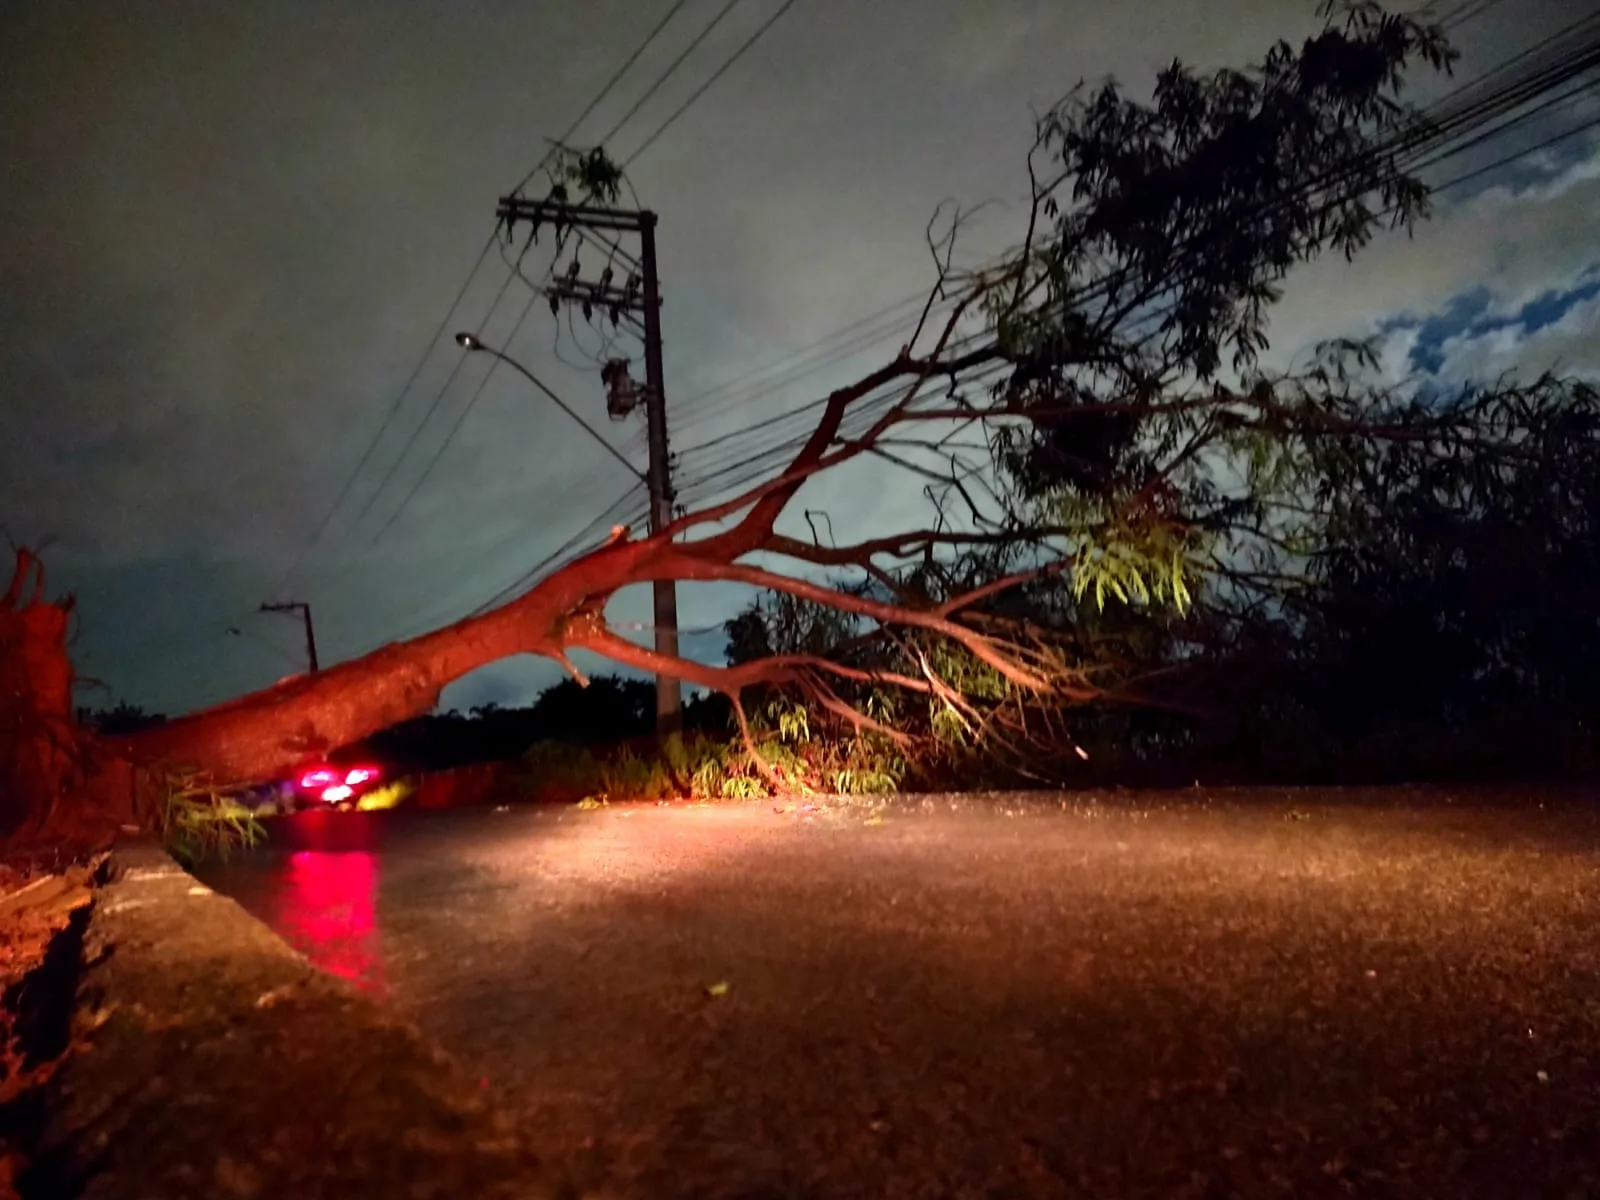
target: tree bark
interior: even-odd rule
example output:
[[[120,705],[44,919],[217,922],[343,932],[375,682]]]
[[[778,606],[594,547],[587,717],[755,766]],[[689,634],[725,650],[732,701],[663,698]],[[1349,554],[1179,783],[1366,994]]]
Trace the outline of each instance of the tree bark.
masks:
[[[568,571],[499,609],[406,642],[388,645],[359,659],[279,683],[271,688],[116,739],[112,747],[143,768],[162,765],[203,770],[218,784],[231,785],[283,777],[307,761],[394,724],[431,712],[447,684],[479,667],[516,654],[529,653],[558,657],[563,643],[562,623],[584,600]]]

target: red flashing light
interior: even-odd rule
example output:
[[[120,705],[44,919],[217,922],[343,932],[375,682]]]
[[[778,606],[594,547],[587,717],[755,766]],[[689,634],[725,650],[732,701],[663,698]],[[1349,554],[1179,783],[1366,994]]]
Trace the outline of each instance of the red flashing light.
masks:
[[[380,769],[372,764],[347,768],[322,766],[307,771],[299,777],[299,785],[302,791],[312,794],[325,803],[336,804],[352,798],[359,787],[379,778],[381,774]]]

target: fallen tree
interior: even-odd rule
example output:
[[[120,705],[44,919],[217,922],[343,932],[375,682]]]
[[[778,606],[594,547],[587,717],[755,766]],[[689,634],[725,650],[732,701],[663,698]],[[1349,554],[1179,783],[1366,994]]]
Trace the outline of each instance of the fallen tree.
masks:
[[[1019,249],[977,272],[952,268],[959,213],[944,236],[928,238],[939,275],[914,333],[892,360],[815,403],[812,427],[770,476],[687,514],[653,537],[625,529],[496,609],[360,658],[107,743],[120,757],[144,767],[183,763],[225,783],[275,778],[308,758],[434,708],[445,685],[478,667],[515,654],[540,654],[566,664],[574,647],[725,693],[735,700],[752,684],[790,685],[861,727],[893,732],[845,698],[841,684],[873,682],[917,693],[964,718],[980,716],[975,699],[916,646],[939,638],[995,687],[1063,705],[1095,700],[1106,688],[1062,628],[1007,617],[1002,600],[1011,590],[1043,579],[1068,578],[1073,595],[1184,605],[1194,582],[1221,559],[1240,526],[1264,536],[1271,518],[1259,495],[1230,495],[1216,485],[1218,462],[1247,463],[1243,487],[1266,490],[1263,462],[1288,461],[1310,440],[1398,430],[1392,411],[1368,414],[1345,381],[1322,367],[1289,381],[1252,372],[1278,282],[1293,266],[1329,249],[1353,255],[1382,223],[1408,227],[1426,211],[1426,188],[1407,170],[1430,127],[1398,98],[1405,69],[1418,62],[1444,69],[1453,57],[1437,28],[1360,3],[1327,10],[1327,27],[1297,50],[1281,42],[1253,69],[1201,75],[1175,63],[1160,75],[1152,104],[1132,102],[1113,85],[1072,95],[1037,124],[1029,224]],[[775,654],[728,666],[660,656],[607,625],[605,605],[622,587],[666,580],[741,583],[846,612],[906,653],[860,666],[834,655]],[[922,478],[931,513],[925,527],[845,545],[783,533],[778,524],[807,480],[869,454]]]

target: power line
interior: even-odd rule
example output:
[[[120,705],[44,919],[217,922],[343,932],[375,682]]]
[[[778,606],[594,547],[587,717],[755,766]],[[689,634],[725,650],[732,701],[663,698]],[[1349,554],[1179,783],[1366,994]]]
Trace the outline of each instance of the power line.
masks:
[[[684,450],[681,456],[686,457],[732,442],[756,432],[804,417],[823,408],[828,402],[828,396],[822,396],[782,413],[775,414],[760,421],[707,439]],[[809,370],[800,374],[811,374]],[[880,337],[878,341],[886,340]],[[954,302],[949,306],[954,307]]]
[[[507,556],[519,557],[529,534],[526,526],[519,523],[509,536],[500,539],[484,550],[485,566],[474,573],[454,578],[456,594],[474,592],[482,581],[492,577]],[[644,506],[637,503],[644,490],[637,485],[631,485],[624,493],[613,500],[601,515],[592,520],[543,561],[546,565],[568,553],[601,526],[630,499],[636,501],[637,515],[630,511],[619,522],[635,526],[644,519]],[[463,604],[458,600],[448,600],[420,613],[402,627],[402,632],[383,639],[378,645],[397,640],[405,640],[441,626],[441,622],[461,619]],[[510,596],[530,575],[528,568],[522,568],[511,585],[498,587],[494,594],[496,598]],[[478,615],[499,604],[499,599],[492,599],[477,606],[469,615]]]
[[[465,615],[469,617],[479,616],[501,605],[532,585],[554,565],[565,566],[566,562],[591,548],[584,546],[598,531],[614,524],[623,524],[635,528],[648,517],[646,506],[637,502],[642,490],[638,485],[633,485],[620,495],[603,511],[532,567],[523,569],[510,583],[503,586]],[[426,618],[414,622],[397,640],[403,640],[435,627],[448,613],[461,611],[455,604],[433,609]],[[512,549],[510,540],[495,549],[493,557]],[[635,508],[624,510],[629,501],[635,501]]]
[[[451,370],[429,404],[420,421],[416,424],[397,457],[393,460],[377,486],[370,494],[351,526],[352,530],[359,526],[391,483],[401,466],[440,407],[466,362],[467,355],[463,353],[457,359]],[[490,306],[489,313],[490,317],[507,292],[518,272],[516,268],[506,277]]]
[[[716,413],[720,406],[711,402],[736,391],[741,392],[737,400],[742,403],[770,392],[914,327],[908,317],[918,312],[927,299],[928,289],[921,290],[830,333],[783,357],[754,368],[694,394],[676,406],[676,425],[679,430],[697,425]],[[846,339],[841,346],[828,345]]]
[[[1594,81],[1581,79],[1565,92],[1552,96],[1497,125],[1473,136],[1461,143],[1441,151],[1435,157],[1418,163],[1415,170],[1422,171],[1435,164],[1497,139],[1547,113],[1569,105],[1574,101],[1593,93]],[[1600,54],[1596,54],[1596,65],[1600,65]]]
[[[560,569],[593,547],[584,545],[601,530],[619,524],[633,528],[648,518],[647,506],[625,509],[625,505],[637,498],[640,489],[635,485],[623,493],[609,506],[560,546],[522,573],[516,579],[473,610],[469,615],[477,616],[491,610],[532,585],[550,571]],[[627,519],[617,519],[624,512]]]
[[[625,167],[633,162],[673,124],[685,114],[700,97],[738,61],[793,4],[795,0],[784,0],[783,4],[706,80],[644,141],[622,165]],[[637,112],[644,102],[659,89],[689,55],[734,7],[738,0],[728,0],[728,2],[694,40],[676,59],[614,127],[601,140],[602,145],[613,137]],[[421,477],[396,512],[374,538],[374,544],[392,524],[425,480],[445,448],[447,448],[484,385],[480,383],[479,389],[462,412],[443,445]],[[540,168],[536,167],[524,180],[524,184]],[[667,21],[663,20],[652,33],[651,38]],[[522,316],[524,320],[529,310],[525,308]],[[491,317],[495,306],[491,306]],[[523,322],[519,319],[518,328]],[[667,20],[673,15],[669,12]]]
[[[521,374],[589,435],[597,443],[642,483],[648,483],[647,477],[640,471],[587,421],[546,384],[518,361],[501,351],[484,343],[473,334],[459,334],[456,339],[469,349],[490,354],[497,362],[506,364]]]
[[[615,72],[600,91],[572,123],[559,141],[563,144],[570,139],[582,123],[599,105],[673,18],[686,4],[688,0],[676,0],[657,24]],[[512,190],[512,194],[518,194],[548,161],[554,152],[554,146],[522,179]]]
[[[404,386],[386,414],[378,430],[353,469],[347,476],[333,505],[329,508],[310,539],[273,589],[274,594],[280,593],[303,566],[332,523],[334,517],[348,498],[356,480],[364,470],[414,387],[440,339],[448,329],[497,238],[497,231],[490,234],[461,287],[430,338]],[[633,65],[688,1],[676,0],[665,14],[573,121],[559,139],[512,190],[519,193],[551,159],[559,146],[569,141],[583,123],[613,90]],[[503,287],[481,325],[490,320],[504,293]],[[363,519],[377,493],[375,491],[355,523]],[[442,394],[429,406],[429,417],[437,408]],[[451,374],[451,381],[465,359],[462,355]]]
[[[498,358],[482,376],[476,388],[458,414],[449,431],[399,505],[371,539],[369,546],[375,546],[404,512],[426,482],[459,433],[468,415],[472,411],[499,363]],[[539,297],[537,293],[531,293],[515,324],[506,339],[508,345],[513,342]],[[468,352],[463,351],[463,361]]]
[[[736,474],[738,479],[721,485],[725,491],[760,478],[777,462],[796,451],[811,434],[808,428],[804,433],[752,451],[737,459],[716,465],[714,470],[681,484],[684,493],[702,490],[708,485]],[[1439,194],[1600,126],[1600,118],[1596,118],[1431,187],[1431,193]],[[904,384],[877,397],[866,397],[854,407],[859,420],[874,420],[904,393]],[[741,431],[745,435],[797,418],[826,404],[826,397]],[[1459,145],[1445,147],[1411,169],[1425,169],[1480,144],[1482,137],[1474,137]],[[1593,51],[1579,51],[1558,67],[1560,73],[1591,69]],[[1097,289],[1089,284],[1075,297],[1064,297],[1062,303],[1083,302]],[[1526,103],[1526,88],[1507,89],[1513,104]],[[1575,88],[1563,98],[1569,102],[1582,93]],[[956,349],[975,340],[969,337],[955,344]],[[1517,121],[1498,127],[1496,133],[1502,133]],[[993,369],[978,373],[993,376]]]
[[[272,590],[273,594],[280,594],[304,564],[329,527],[335,515],[348,497],[357,478],[366,467],[417,381],[439,339],[451,322],[496,241],[496,233],[491,233],[461,287],[430,338],[416,364],[354,468],[347,476],[333,504],[327,511],[309,540]]]
[[[1534,58],[1551,46],[1568,41],[1580,33],[1584,27],[1600,24],[1600,14],[1592,13],[1572,21],[1487,69],[1471,80],[1457,87],[1440,100],[1440,104],[1451,98],[1458,99],[1486,85],[1491,81],[1526,60]]]
[[[855,357],[862,353],[911,331],[914,322],[901,320],[881,329],[873,329],[826,353],[778,374],[724,404],[721,409],[731,408],[735,404],[744,405],[786,388],[803,379]],[[686,455],[700,452],[739,436],[736,431],[708,437],[680,452]],[[716,409],[704,410],[694,419],[679,422],[679,427],[700,425],[722,413]],[[929,312],[944,315],[955,307],[959,300],[949,298],[936,304]]]
[[[1456,28],[1480,17],[1490,9],[1496,6],[1504,0],[1463,0],[1436,18],[1439,25],[1446,29]]]
[[[884,333],[853,339],[850,343],[806,366],[797,364],[788,370],[778,371],[779,367],[794,360],[815,357],[815,351],[828,342],[848,335],[861,326],[897,310],[923,301],[926,295],[925,291],[912,295],[835,332],[784,358],[691,397],[684,405],[696,406],[716,395],[726,393],[757,374],[774,374],[758,388],[741,395],[740,400],[744,402],[760,397],[836,363],[857,351],[885,341],[897,331],[911,329],[910,321],[891,322]],[[1457,90],[1464,93],[1546,45],[1567,36],[1583,25],[1600,19],[1590,16],[1574,22]],[[737,432],[714,437],[681,452],[687,455],[739,436]],[[679,428],[691,427],[716,414],[709,412],[695,412],[685,420],[681,415],[677,422]],[[1502,127],[1509,128],[1530,118],[1533,114],[1523,114]]]
[[[679,55],[671,62],[665,70],[635,102],[633,106],[619,119],[607,133],[600,138],[598,144],[603,147],[637,114],[642,107],[670,78],[690,55],[721,22],[741,0],[728,0],[723,7]]]
[[[785,461],[802,446],[809,435],[809,429],[805,434],[782,441],[720,466],[699,478],[681,485],[683,493],[704,489],[707,485],[732,475],[737,477],[721,484],[721,491],[731,491],[762,478],[776,465]],[[1554,145],[1600,127],[1600,118],[1594,118],[1578,126],[1547,138],[1539,143],[1508,154],[1490,163],[1454,177],[1431,188],[1433,194],[1439,194]],[[859,419],[874,419],[899,399],[904,390],[898,388],[874,398],[865,398],[854,413]],[[994,376],[1000,372],[993,367],[977,373],[979,378]],[[805,407],[816,409],[825,399]],[[1004,364],[996,364],[1003,371]]]
[[[1512,153],[1452,179],[1446,183],[1437,186],[1432,190],[1437,193],[1473,180],[1500,168],[1600,127],[1600,116],[1589,120],[1580,125],[1550,137],[1534,145]]]
[[[755,375],[769,374],[788,363],[813,354],[827,342],[849,335],[862,326],[901,308],[922,303],[927,294],[925,290],[911,295],[836,331],[783,358],[689,397],[677,406],[680,412],[686,407],[692,410],[712,397],[735,389]],[[1434,105],[1436,110],[1451,100],[1461,99],[1518,63],[1535,55],[1550,45],[1570,38],[1585,26],[1600,22],[1600,15],[1592,14],[1575,20],[1453,90]],[[843,347],[839,354],[829,354],[814,365],[814,370],[796,368],[781,372],[782,380],[771,379],[759,389],[741,396],[740,401],[747,401],[797,381],[848,356]],[[1447,26],[1473,19],[1501,0],[1468,0],[1440,19]],[[866,347],[888,339],[895,330],[912,328],[909,320],[888,325],[888,332],[871,340],[855,339],[851,347]],[[681,415],[676,422],[679,430],[703,422],[710,413],[694,412],[686,420]],[[686,454],[728,439],[728,434],[682,452]],[[1468,14],[1463,11],[1476,3],[1480,6],[1477,12]]]
[[[785,0],[778,9],[694,92],[622,163],[624,169],[634,162],[680,118],[688,111],[691,106],[736,63],[794,4],[796,0]]]
[[[654,82],[641,98],[600,140],[601,146],[617,133],[637,112],[644,102],[662,86],[692,52],[740,0],[729,0],[726,5]],[[468,413],[472,408],[496,367],[492,366],[462,410],[443,443],[401,504],[374,536],[371,544],[375,545],[393,525],[431,473],[443,453],[453,441]],[[564,144],[599,103],[688,0],[678,0],[613,76],[595,99],[585,109],[558,142]],[[417,437],[433,416],[453,382],[465,358],[463,354],[411,437],[406,446],[363,511],[363,516],[393,476],[399,465],[414,444]],[[491,320],[513,278],[522,278],[535,297],[544,294],[544,283],[535,284],[521,273],[519,257],[480,325]],[[637,261],[615,241],[596,235],[608,253],[635,266]],[[553,146],[513,191],[518,193],[550,159],[558,148]],[[516,323],[519,330],[531,308],[532,299]],[[545,273],[545,283],[550,278],[554,264],[553,260],[550,268]],[[592,241],[583,230],[579,230],[580,239]]]

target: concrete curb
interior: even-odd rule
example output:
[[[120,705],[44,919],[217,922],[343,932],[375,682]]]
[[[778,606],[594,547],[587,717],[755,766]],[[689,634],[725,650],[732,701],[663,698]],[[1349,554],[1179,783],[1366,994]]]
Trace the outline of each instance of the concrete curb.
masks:
[[[73,1053],[46,1092],[46,1125],[22,1194],[104,1200],[203,1197],[546,1198],[560,1194],[546,1170],[479,1086],[416,1030],[340,981],[319,971],[235,903],[206,889],[155,845],[118,847],[90,914],[75,1004]]]

